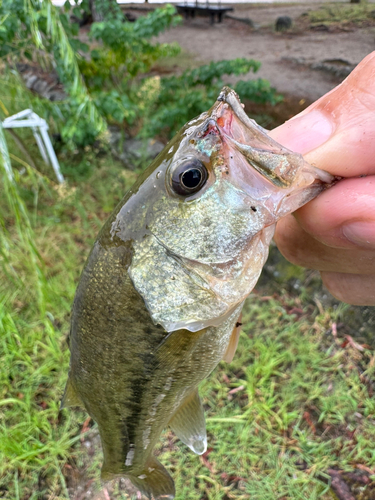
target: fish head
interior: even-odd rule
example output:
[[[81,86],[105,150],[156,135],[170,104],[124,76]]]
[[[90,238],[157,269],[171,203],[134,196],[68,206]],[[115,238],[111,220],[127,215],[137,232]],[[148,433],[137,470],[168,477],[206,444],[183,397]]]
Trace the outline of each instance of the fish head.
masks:
[[[263,129],[247,116],[236,93],[225,86],[212,108],[187,124],[171,141],[139,180],[117,210],[110,224],[110,238],[118,244],[131,242],[132,258],[128,271],[134,285],[144,300],[154,322],[161,325],[168,331],[183,329],[194,331],[221,324],[244,300],[254,287],[267,257],[269,245],[277,220],[300,207],[316,196],[332,182],[332,176],[306,163],[301,155],[291,152],[271,139]]]

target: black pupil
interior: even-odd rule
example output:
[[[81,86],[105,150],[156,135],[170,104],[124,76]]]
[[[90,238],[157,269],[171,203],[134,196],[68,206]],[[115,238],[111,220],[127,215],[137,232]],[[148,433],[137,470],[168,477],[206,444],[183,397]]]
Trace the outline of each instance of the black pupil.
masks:
[[[177,166],[172,173],[171,180],[171,186],[175,193],[184,196],[191,195],[199,191],[208,179],[208,173],[206,168],[202,162],[196,158],[192,158],[184,161]]]
[[[192,189],[197,187],[200,183],[202,179],[202,173],[199,169],[193,168],[184,172],[181,176],[181,181],[184,186],[189,189]]]

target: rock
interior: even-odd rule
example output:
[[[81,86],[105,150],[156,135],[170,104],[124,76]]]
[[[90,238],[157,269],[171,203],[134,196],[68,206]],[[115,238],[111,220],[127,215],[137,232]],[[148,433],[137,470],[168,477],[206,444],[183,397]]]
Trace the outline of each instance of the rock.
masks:
[[[66,99],[67,95],[64,90],[62,85],[59,80],[56,71],[46,72],[39,67],[24,63],[20,63],[16,65],[17,69],[25,83],[26,87],[41,96],[52,101],[60,101]]]
[[[132,138],[117,127],[110,125],[109,130],[110,135],[109,140],[112,152],[116,158],[123,162],[126,167],[133,170],[139,167],[144,167],[162,151],[165,145],[160,141],[153,139],[138,139]]]
[[[303,66],[308,66],[308,62],[307,62],[306,58],[302,57],[283,57],[282,56],[281,61],[284,62],[288,63],[292,65]]]
[[[311,30],[316,31],[329,31],[329,26],[323,23],[324,24],[319,24],[311,26]]]
[[[310,60],[303,57],[295,58],[297,57],[283,57],[280,61],[291,64],[295,66],[300,66],[306,68],[306,69],[319,70],[338,78],[341,81],[349,75],[354,68],[355,68],[356,64],[353,64],[346,60],[337,58],[338,59],[328,59],[316,62]]]
[[[278,32],[287,30],[291,28],[293,23],[292,19],[288,16],[281,16],[277,18],[275,25],[275,30],[278,31]]]
[[[311,69],[325,71],[323,72],[329,73],[338,78],[342,80],[348,76],[355,67],[356,65],[351,63],[348,61],[341,59],[327,59],[311,65]]]
[[[226,18],[232,19],[243,23],[246,24],[252,28],[256,28],[257,26],[252,19],[251,19],[247,17],[238,17],[227,14],[226,13]]]
[[[129,22],[134,22],[138,19],[137,18],[132,12],[125,12],[124,15],[125,19]]]

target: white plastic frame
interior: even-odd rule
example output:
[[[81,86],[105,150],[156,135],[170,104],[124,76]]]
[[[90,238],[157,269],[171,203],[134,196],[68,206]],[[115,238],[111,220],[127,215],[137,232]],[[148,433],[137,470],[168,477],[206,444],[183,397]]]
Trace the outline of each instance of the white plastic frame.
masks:
[[[59,183],[63,183],[64,179],[54,150],[48,133],[48,125],[46,121],[31,110],[27,109],[4,119],[2,123],[4,129],[30,127],[32,131],[40,151],[42,157],[46,164],[52,165],[56,176]]]

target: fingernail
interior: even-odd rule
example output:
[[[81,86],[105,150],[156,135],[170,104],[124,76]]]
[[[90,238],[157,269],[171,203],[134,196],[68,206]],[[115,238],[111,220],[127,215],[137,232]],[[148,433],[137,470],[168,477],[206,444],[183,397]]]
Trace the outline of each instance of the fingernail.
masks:
[[[279,142],[293,151],[304,154],[324,144],[331,136],[334,130],[334,124],[330,117],[318,110],[314,110],[300,116],[295,117],[273,131],[271,135]]]
[[[357,245],[362,247],[374,249],[375,247],[375,222],[367,221],[358,221],[343,226],[342,231],[343,235],[351,242]]]

